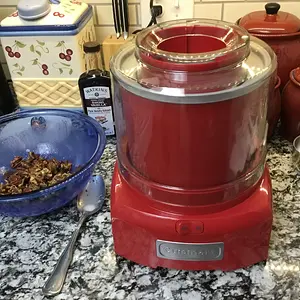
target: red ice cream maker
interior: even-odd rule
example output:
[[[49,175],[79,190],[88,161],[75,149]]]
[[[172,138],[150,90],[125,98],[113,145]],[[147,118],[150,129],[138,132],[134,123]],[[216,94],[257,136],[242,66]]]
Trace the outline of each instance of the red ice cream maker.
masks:
[[[115,250],[117,254],[142,265],[190,270],[231,270],[247,266],[267,259],[272,222],[272,194],[270,178],[266,165],[267,103],[276,79],[276,57],[270,47],[262,41],[248,35],[247,31],[234,24],[214,20],[198,19],[190,19],[162,23],[141,31],[134,40],[125,44],[111,60],[114,95],[114,102],[117,136],[117,150],[118,160],[115,167],[111,191],[111,208],[112,226]]]

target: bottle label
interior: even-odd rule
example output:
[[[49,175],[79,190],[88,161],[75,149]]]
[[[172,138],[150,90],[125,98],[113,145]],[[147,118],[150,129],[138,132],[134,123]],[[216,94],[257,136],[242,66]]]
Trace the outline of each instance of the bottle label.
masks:
[[[110,88],[101,86],[96,86],[92,87],[88,87],[83,89],[85,99],[85,103],[88,115],[94,119],[102,126],[104,130],[106,135],[114,135],[115,133],[114,122],[113,117],[112,104],[110,96]]]
[[[98,86],[100,87],[94,86],[96,87],[92,87],[84,88],[84,95],[85,99],[99,99],[103,98],[107,99],[110,98],[110,92],[109,87]]]

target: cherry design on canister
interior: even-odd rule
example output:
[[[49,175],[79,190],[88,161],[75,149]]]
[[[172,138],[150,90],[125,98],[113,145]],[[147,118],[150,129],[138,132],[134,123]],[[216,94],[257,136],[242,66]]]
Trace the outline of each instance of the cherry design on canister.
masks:
[[[61,12],[55,12],[54,11],[53,16],[62,18],[66,16],[65,15],[60,13]]]
[[[32,53],[36,54],[41,57],[43,53],[48,54],[49,52],[49,48],[47,47],[45,42],[44,41],[36,40],[36,43],[32,44],[31,45],[29,48]]]
[[[19,41],[15,40],[15,43],[11,46],[5,46],[5,48],[4,48],[7,53],[7,55],[11,58],[15,58],[19,59],[21,57],[20,48],[24,48],[27,45]]]
[[[42,64],[37,57],[36,59],[32,60],[32,65],[35,65],[39,67],[44,75],[47,76],[49,75],[48,65],[46,64]]]
[[[52,67],[57,70],[58,70],[60,75],[64,73],[69,73],[67,74],[71,75],[73,74],[73,70],[71,65],[66,63],[60,62],[61,63],[56,63],[56,62],[52,64]]]
[[[12,68],[11,73],[16,75],[23,76],[23,74],[25,70],[25,66],[18,64],[20,63],[17,63],[13,64],[13,66],[15,68]]]
[[[67,48],[64,41],[59,41],[57,45],[55,46],[58,48],[60,48],[59,58],[63,60],[65,60],[69,62],[70,61],[71,61],[73,53],[73,50],[69,48],[67,50]]]
[[[49,75],[48,66],[46,64],[42,64],[43,74],[45,75]]]

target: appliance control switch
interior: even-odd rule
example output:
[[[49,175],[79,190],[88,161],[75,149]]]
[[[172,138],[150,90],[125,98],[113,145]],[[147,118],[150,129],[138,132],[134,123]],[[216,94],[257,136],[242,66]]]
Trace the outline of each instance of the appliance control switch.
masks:
[[[191,233],[191,227],[192,227],[190,222],[186,221],[178,221],[175,226],[176,228],[177,233],[179,233],[181,235],[187,235]]]
[[[176,228],[176,232],[181,235],[193,235],[202,234],[204,230],[204,226],[202,222],[198,221],[178,221],[175,226]]]

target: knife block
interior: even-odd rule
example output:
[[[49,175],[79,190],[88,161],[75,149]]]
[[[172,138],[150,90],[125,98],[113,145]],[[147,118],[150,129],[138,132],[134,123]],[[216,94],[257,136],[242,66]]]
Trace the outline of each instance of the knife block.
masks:
[[[110,70],[109,65],[111,57],[115,54],[118,49],[125,43],[131,40],[132,40],[133,36],[129,36],[125,41],[123,37],[117,38],[116,35],[108,35],[104,40],[102,44],[102,53],[103,57],[104,65],[105,70]]]

